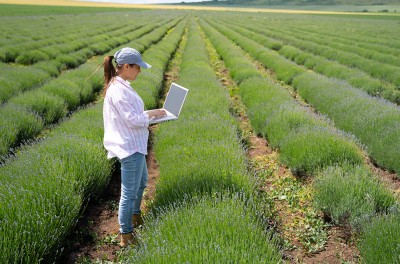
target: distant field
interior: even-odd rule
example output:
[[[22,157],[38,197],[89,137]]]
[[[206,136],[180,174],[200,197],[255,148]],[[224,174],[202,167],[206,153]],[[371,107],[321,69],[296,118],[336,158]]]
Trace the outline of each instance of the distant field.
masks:
[[[27,0],[0,0],[0,4],[36,5],[45,6],[49,6],[43,11],[37,10],[32,11],[36,14],[46,14],[46,9],[48,12],[52,9],[51,6],[82,7],[131,8],[150,9],[163,9],[186,10],[208,10],[231,11],[256,12],[286,13],[299,14],[344,14],[358,12],[361,14],[371,14],[371,12],[378,12],[382,10],[387,10],[390,12],[400,11],[400,5],[380,6],[379,5],[373,6],[268,6],[257,8],[217,6],[189,5],[152,5],[132,4],[110,3],[102,3],[67,0],[39,0],[34,2]],[[77,13],[86,12],[89,10],[70,9],[69,13]],[[7,14],[8,16],[7,10],[2,8],[0,14]],[[54,11],[57,13],[62,13],[65,11]],[[361,12],[366,9],[368,13]],[[100,12],[104,12],[100,9],[96,9]],[[11,15],[16,11],[14,10]],[[96,12],[92,10],[91,12]]]
[[[53,6],[31,5],[27,5],[5,4],[1,4],[0,12],[0,16],[22,16],[39,15],[62,14],[76,14],[93,13],[97,13],[115,11],[123,11],[127,8],[111,8],[113,9],[102,7],[86,7],[64,6]]]
[[[395,5],[303,5],[305,6],[295,5],[292,6],[288,5],[281,5],[257,6],[258,9],[277,10],[291,10],[314,11],[339,12],[387,12],[385,11],[391,12],[400,13],[400,5],[393,4]],[[236,7],[239,8],[243,8],[243,5],[239,5],[235,6],[235,5],[224,6],[222,3],[218,5],[212,5],[218,7],[225,7],[232,8]],[[194,3],[190,5],[199,6],[204,6],[205,4]],[[256,6],[252,6],[253,9]]]
[[[263,8],[274,9],[282,9],[297,10],[301,10],[328,11],[332,11],[337,12],[335,11],[344,12],[361,12],[365,11],[372,12],[379,12],[383,10],[387,10],[390,12],[399,12],[400,15],[400,5],[310,5],[308,6],[266,6]]]

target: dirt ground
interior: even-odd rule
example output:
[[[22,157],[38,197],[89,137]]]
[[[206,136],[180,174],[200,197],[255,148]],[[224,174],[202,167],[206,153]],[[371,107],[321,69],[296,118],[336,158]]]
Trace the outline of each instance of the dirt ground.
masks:
[[[90,263],[97,260],[106,261],[116,261],[121,250],[119,244],[118,206],[120,194],[120,174],[119,163],[117,167],[106,189],[103,193],[101,197],[94,202],[89,203],[83,217],[78,222],[76,227],[70,236],[66,240],[67,242],[62,255],[57,262],[61,264]],[[150,146],[146,159],[148,167],[148,185],[144,193],[142,204],[142,212],[146,212],[147,208],[146,205],[155,197],[155,186],[160,173],[152,150]],[[154,125],[150,130],[155,129]]]
[[[323,249],[315,253],[308,253],[300,244],[300,242],[295,240],[291,241],[296,247],[295,249],[283,251],[284,259],[291,263],[305,263],[309,264],[326,263],[332,264],[351,263],[358,263],[359,257],[359,253],[357,247],[351,240],[351,230],[349,230],[344,227],[338,226],[328,227],[328,239]],[[248,155],[249,159],[256,159],[263,156],[271,155],[274,151],[268,146],[268,142],[263,138],[253,135],[249,137],[251,145]],[[282,210],[277,210],[280,219],[285,222],[293,221],[293,215],[287,215],[287,211],[283,207]],[[288,169],[280,165],[279,174],[283,175]],[[242,122],[249,122],[242,117]],[[278,231],[281,224],[283,223],[279,223],[278,226]]]

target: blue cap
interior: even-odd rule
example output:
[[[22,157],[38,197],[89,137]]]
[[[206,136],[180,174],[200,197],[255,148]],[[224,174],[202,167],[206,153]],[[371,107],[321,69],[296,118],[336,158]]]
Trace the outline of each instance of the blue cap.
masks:
[[[132,48],[126,47],[125,47],[116,52],[114,56],[115,60],[115,61],[118,65],[131,64],[136,64],[145,69],[151,68],[151,65],[150,65],[143,61],[143,60],[140,53],[136,50]]]

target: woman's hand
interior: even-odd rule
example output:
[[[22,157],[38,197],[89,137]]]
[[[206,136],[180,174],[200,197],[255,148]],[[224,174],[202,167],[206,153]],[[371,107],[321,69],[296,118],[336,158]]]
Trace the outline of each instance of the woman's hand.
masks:
[[[155,109],[153,110],[147,111],[147,113],[149,117],[149,119],[152,119],[154,116],[154,118],[158,118],[162,117],[166,115],[166,111],[162,109]]]

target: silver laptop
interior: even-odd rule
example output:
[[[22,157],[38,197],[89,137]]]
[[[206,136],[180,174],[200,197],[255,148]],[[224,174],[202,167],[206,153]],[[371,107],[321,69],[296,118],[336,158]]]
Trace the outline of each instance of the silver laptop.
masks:
[[[149,124],[153,124],[171,120],[175,120],[178,119],[180,113],[185,100],[186,96],[189,90],[175,83],[171,83],[171,85],[162,109],[166,110],[166,116],[161,117],[157,118],[153,117],[153,118],[149,120]]]

